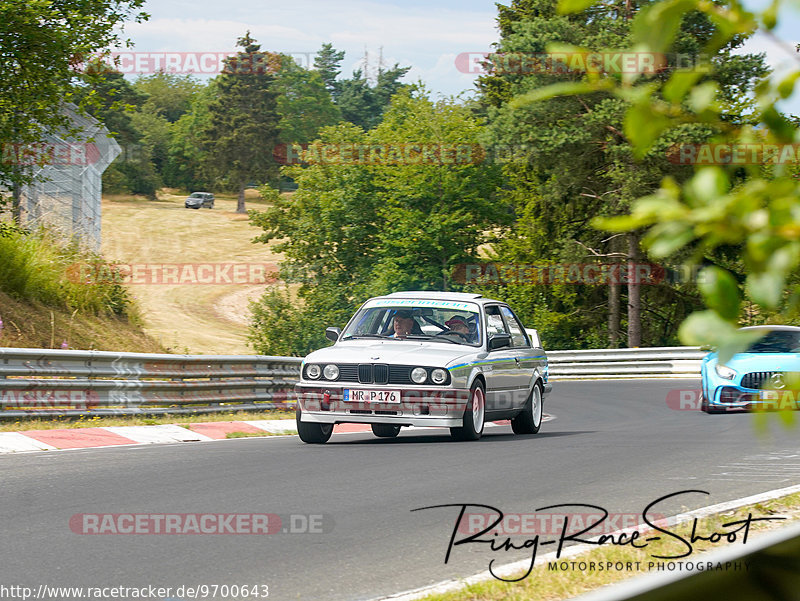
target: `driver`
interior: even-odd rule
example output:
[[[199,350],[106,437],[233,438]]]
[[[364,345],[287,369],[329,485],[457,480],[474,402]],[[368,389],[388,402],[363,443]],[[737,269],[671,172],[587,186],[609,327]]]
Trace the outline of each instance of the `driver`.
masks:
[[[398,311],[393,320],[394,337],[405,337],[412,334],[415,323],[415,321],[409,312],[405,311]]]

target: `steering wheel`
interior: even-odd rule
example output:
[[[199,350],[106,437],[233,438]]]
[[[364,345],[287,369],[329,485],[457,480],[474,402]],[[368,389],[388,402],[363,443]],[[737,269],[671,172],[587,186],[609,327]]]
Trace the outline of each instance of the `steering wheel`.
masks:
[[[459,336],[463,338],[465,341],[469,341],[469,335],[453,330],[448,330],[450,329],[442,331],[434,335],[435,337],[438,336],[454,334]]]

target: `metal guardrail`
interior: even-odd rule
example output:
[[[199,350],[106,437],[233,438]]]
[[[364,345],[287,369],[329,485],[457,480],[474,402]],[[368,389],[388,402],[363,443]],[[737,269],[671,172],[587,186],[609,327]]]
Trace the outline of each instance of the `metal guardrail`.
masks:
[[[708,353],[697,347],[653,347],[641,348],[547,351],[549,367],[552,380],[589,379],[670,377],[679,378],[699,377],[701,360]]]
[[[301,357],[177,355],[61,350],[0,348],[0,418],[15,418],[35,416],[55,416],[208,413],[245,410],[256,411],[294,408],[293,387],[298,378]],[[700,362],[705,353],[696,348],[682,347],[611,349],[548,352],[551,379],[556,380],[596,378],[694,377],[698,375]]]
[[[205,413],[246,410],[294,409],[293,388],[299,374],[300,358],[260,356],[228,356],[178,355],[58,350],[0,348],[0,417],[58,416]]]

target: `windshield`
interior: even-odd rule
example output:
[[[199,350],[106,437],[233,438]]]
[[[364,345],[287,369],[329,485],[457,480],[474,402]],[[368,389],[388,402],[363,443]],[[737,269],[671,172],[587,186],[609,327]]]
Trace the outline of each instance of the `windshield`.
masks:
[[[413,341],[428,340],[447,343],[480,346],[481,342],[479,308],[477,304],[457,301],[443,301],[420,299],[374,299],[361,308],[348,325],[343,333],[343,339],[370,338],[382,338]]]
[[[800,332],[796,331],[782,330],[771,330],[763,337],[754,343],[748,348],[747,352],[752,353],[800,353]]]

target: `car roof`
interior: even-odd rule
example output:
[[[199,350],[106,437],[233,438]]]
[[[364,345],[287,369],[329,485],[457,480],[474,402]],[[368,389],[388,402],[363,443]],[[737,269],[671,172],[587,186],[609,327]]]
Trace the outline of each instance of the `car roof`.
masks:
[[[417,299],[440,300],[450,300],[469,301],[484,304],[499,302],[491,299],[485,298],[481,294],[475,293],[452,292],[430,291],[406,291],[402,292],[397,292],[375,298],[401,299]]]

